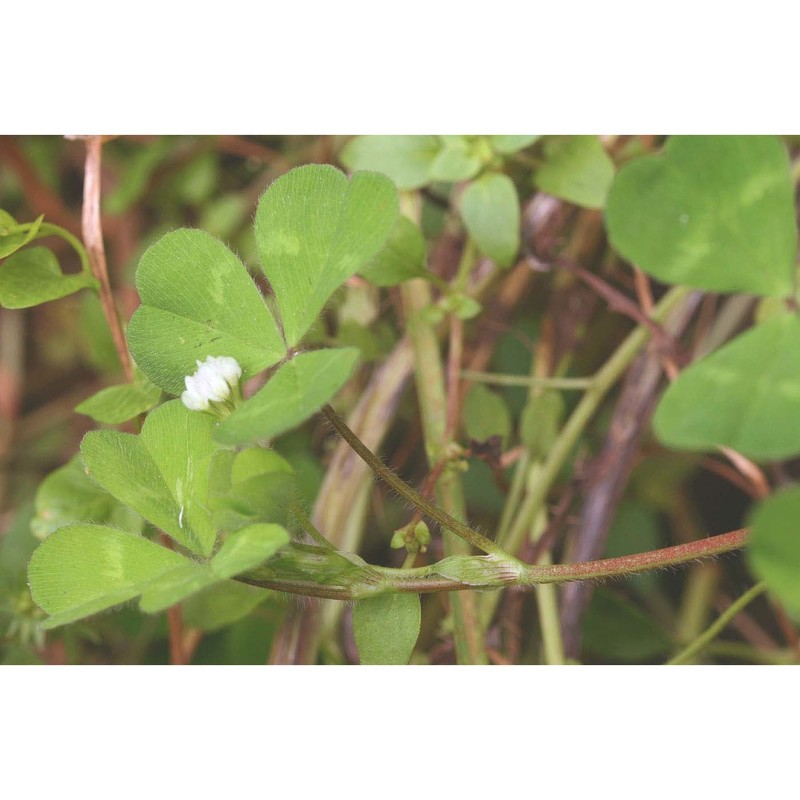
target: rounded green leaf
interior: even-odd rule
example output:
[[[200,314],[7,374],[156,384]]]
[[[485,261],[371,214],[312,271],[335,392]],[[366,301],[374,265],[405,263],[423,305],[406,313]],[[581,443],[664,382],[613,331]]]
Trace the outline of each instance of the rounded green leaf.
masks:
[[[256,524],[248,526],[230,534],[210,563],[213,574],[219,578],[229,578],[261,565],[289,542],[289,534],[282,526],[274,524]]]
[[[605,213],[611,244],[627,259],[660,280],[716,292],[744,292],[765,295],[783,295],[791,293],[797,239],[791,170],[786,150],[778,138],[766,136],[676,136],[669,139],[662,154],[649,156],[633,161],[620,170],[610,192]]]
[[[156,578],[144,587],[141,593],[140,608],[143,612],[153,614],[163,611],[179,603],[195,594],[216,584],[220,581],[213,573],[208,565],[200,564],[184,559],[184,564]]]
[[[502,447],[507,446],[512,426],[511,414],[504,398],[499,394],[480,384],[475,384],[470,389],[465,400],[463,414],[464,427],[468,436],[478,442],[484,442],[494,435],[499,436],[502,440]]]
[[[535,459],[546,459],[560,432],[565,412],[565,404],[562,394],[555,390],[547,390],[542,393],[529,398],[521,414],[519,431],[521,440]]]
[[[441,181],[452,182],[465,180],[474,177],[480,170],[483,163],[480,153],[467,136],[441,136],[442,148],[431,165],[429,173],[431,181]]]
[[[132,317],[127,333],[130,350],[137,364],[153,383],[172,394],[180,394],[184,388],[184,378],[196,371],[196,362],[210,356],[230,356],[238,361],[246,378],[279,361],[284,355],[286,349],[275,322],[255,284],[238,258],[217,239],[200,230],[179,229],[164,236],[144,253],[136,272],[136,284],[142,303]]]
[[[795,615],[800,616],[800,533],[798,525],[800,518],[800,488],[794,487],[782,491],[761,502],[756,509],[751,522],[752,531],[747,550],[747,559],[752,572],[760,579],[764,580],[772,593]]]
[[[81,289],[96,286],[96,281],[92,276],[85,273],[66,275],[62,273],[55,255],[49,249],[42,247],[31,247],[15,253],[5,260],[0,267],[0,305],[9,309],[27,308],[70,295]]]
[[[384,665],[406,665],[411,656],[419,634],[421,619],[421,608],[419,595],[394,593],[381,595],[358,601],[353,612],[353,630],[361,664]]]
[[[94,525],[80,524],[61,528],[48,537],[34,552],[29,565],[28,576],[33,599],[50,617],[41,627],[52,628],[86,617],[120,604],[139,595],[149,583],[170,571],[190,563],[181,555],[139,536],[112,528]]]
[[[331,166],[308,165],[290,171],[271,184],[259,202],[255,224],[255,235],[263,267],[275,294],[287,343],[291,348],[297,345],[320,313],[333,292],[367,263],[383,246],[397,221],[399,208],[396,188],[385,176],[366,172],[356,173],[349,182],[343,173]]]
[[[260,391],[241,405],[228,417],[219,424],[214,437],[223,444],[234,445],[271,438],[300,424],[316,412],[335,395],[348,379],[358,357],[358,351],[355,347],[314,351],[300,354],[290,361],[283,364]]]
[[[136,533],[141,532],[143,521],[139,516],[118,501],[88,477],[77,456],[69,462],[46,477],[38,487],[35,500],[35,515],[31,522],[31,530],[38,539],[44,539],[60,527],[79,522],[109,523],[117,527]]]
[[[75,407],[75,411],[88,416],[97,421],[106,424],[118,424],[126,421],[154,407],[158,402],[161,396],[161,389],[148,382],[144,383],[134,383],[108,387],[99,391]]]
[[[188,599],[182,607],[184,621],[187,626],[208,632],[217,630],[235,622],[248,614],[255,608],[269,598],[275,595],[270,591],[231,580],[227,580],[210,586]]]
[[[393,286],[406,280],[426,275],[425,267],[426,245],[420,229],[409,219],[400,215],[388,239],[384,245],[360,271],[361,275],[376,286]]]
[[[217,532],[208,507],[208,487],[211,458],[217,448],[212,439],[213,419],[210,415],[189,411],[179,400],[161,405],[148,416],[139,436],[108,430],[92,431],[86,434],[81,444],[81,452],[88,474],[103,488],[188,549],[201,555],[209,555],[214,545]]]
[[[543,191],[578,205],[589,208],[603,208],[614,177],[614,163],[603,147],[597,136],[558,136],[547,138],[544,144],[544,163],[536,170],[535,179],[536,186]]]
[[[504,155],[510,155],[519,151],[529,146],[539,139],[540,135],[490,135],[489,140],[493,150],[499,154]]]
[[[374,135],[356,137],[347,144],[340,155],[342,163],[350,170],[372,170],[383,173],[393,180],[399,189],[409,190],[421,187],[430,182],[429,171],[441,147],[439,136],[388,136]]]
[[[587,651],[615,661],[639,663],[660,657],[670,649],[672,643],[663,629],[634,603],[612,591],[601,588],[595,591],[582,623],[583,644]]]
[[[504,174],[493,173],[484,175],[471,183],[464,192],[461,199],[461,214],[466,228],[482,252],[502,267],[510,266],[516,257],[520,244],[520,212],[519,201],[515,187],[511,180]]]
[[[800,319],[792,314],[784,314],[748,331],[717,351],[687,368],[667,390],[657,408],[653,422],[656,435],[666,445],[679,449],[703,451],[722,445],[733,448],[754,459],[782,459],[800,453]]]

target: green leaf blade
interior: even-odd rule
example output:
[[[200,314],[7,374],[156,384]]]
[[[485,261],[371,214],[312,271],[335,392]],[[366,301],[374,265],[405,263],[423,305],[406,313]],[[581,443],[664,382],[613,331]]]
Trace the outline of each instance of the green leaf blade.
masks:
[[[396,188],[387,178],[376,173],[357,172],[349,182],[342,172],[330,166],[308,165],[293,170],[276,180],[261,197],[256,215],[255,234],[264,270],[276,295],[287,343],[291,347],[297,346],[335,290],[365,265],[383,246],[395,225],[399,212]]]
[[[81,443],[81,455],[89,476],[119,501],[130,507],[158,528],[177,538],[176,533],[181,531],[179,519],[180,510],[167,488],[155,463],[140,438],[131,434],[107,430],[100,430],[87,433]]]
[[[536,170],[535,183],[539,189],[560,198],[587,208],[603,208],[614,177],[614,163],[606,152],[597,136],[571,136],[567,137],[548,137],[544,144],[545,163]]]
[[[463,414],[464,427],[468,436],[478,442],[484,442],[492,436],[496,435],[501,437],[503,449],[507,446],[512,426],[511,414],[507,404],[501,395],[480,384],[475,384],[470,389],[465,400]]]
[[[228,537],[210,563],[214,575],[221,579],[230,578],[260,566],[289,542],[290,538],[286,530],[278,524],[256,524],[241,529],[233,533]]]
[[[490,135],[489,140],[493,150],[497,153],[503,155],[511,155],[522,150],[536,142],[541,137],[538,135]]]
[[[108,430],[88,432],[82,441],[81,453],[90,476],[113,496],[132,508],[158,528],[167,533],[183,546],[201,556],[209,556],[216,540],[216,529],[208,503],[209,472],[213,455],[217,449],[212,437],[215,422],[210,415],[188,411],[178,399],[162,405],[148,416],[139,436]]]
[[[216,531],[208,505],[209,470],[212,456],[218,449],[213,437],[215,422],[211,415],[190,411],[178,399],[164,404],[149,414],[142,428],[140,437],[157,467],[163,482],[172,496],[179,511],[178,520],[182,543],[191,542],[191,549],[206,557],[210,554],[216,539]]]
[[[96,286],[95,278],[85,273],[66,275],[61,272],[55,255],[49,249],[42,247],[31,247],[11,255],[0,267],[0,305],[10,309],[27,308],[65,297],[81,289]]]
[[[421,619],[421,607],[419,595],[414,594],[391,593],[361,600],[356,603],[353,615],[354,634],[362,665],[402,665],[407,664],[411,656],[419,634]]]
[[[174,552],[133,534],[102,526],[82,524],[64,527],[53,533],[35,551],[30,562],[28,573],[33,600],[51,616],[41,627],[53,628],[106,610],[136,597],[149,582],[185,563],[186,559]]]
[[[752,531],[747,548],[747,560],[752,572],[766,583],[768,588],[796,618],[800,618],[800,541],[797,522],[800,517],[800,488],[792,487],[769,497],[758,505],[751,520]]]
[[[360,271],[361,275],[376,286],[383,287],[393,286],[410,279],[425,276],[426,272],[425,266],[426,246],[424,238],[419,228],[411,220],[404,216],[399,216],[387,242]]]
[[[441,142],[438,136],[386,136],[374,135],[356,137],[347,144],[340,156],[343,164],[350,170],[367,170],[380,172],[386,175],[402,190],[412,190],[430,183],[430,170],[441,148]]]
[[[219,425],[215,433],[216,440],[225,445],[235,445],[274,437],[300,424],[317,411],[335,395],[348,379],[358,359],[358,350],[354,348],[339,348],[302,353],[280,367],[264,387],[255,395],[246,401]]]
[[[207,565],[194,563],[184,559],[185,563],[155,578],[142,588],[140,603],[140,608],[143,612],[153,614],[161,612],[218,583],[218,579]]]
[[[453,182],[466,180],[475,176],[480,170],[483,162],[479,155],[475,152],[468,138],[463,136],[442,136],[441,138],[443,146],[431,164],[429,171],[429,177],[431,181],[438,181]]]
[[[793,313],[772,319],[740,336],[717,351],[686,369],[666,391],[655,412],[653,424],[657,436],[666,445],[674,448],[698,451],[710,450],[718,446],[730,447],[753,459],[781,459],[800,454],[800,320]]]
[[[673,136],[668,140],[663,153],[634,160],[620,170],[609,194],[605,218],[612,244],[625,258],[660,280],[714,292],[743,292],[769,296],[788,295],[792,289],[797,240],[791,172],[787,152],[778,138],[766,136]]]
[[[53,472],[44,479],[37,490],[35,504],[36,513],[31,522],[31,530],[37,538],[44,539],[58,529],[70,524],[84,522],[107,523],[134,533],[141,533],[143,521],[137,514],[119,502],[87,476],[81,463],[80,458],[76,456],[66,464]]]
[[[241,262],[224,244],[201,230],[179,229],[164,236],[144,253],[137,270],[136,281],[142,304],[133,315],[127,333],[131,353],[140,368],[154,384],[175,396],[184,390],[184,378],[196,371],[196,362],[210,355],[234,357],[242,367],[244,379],[281,360],[286,349],[276,324],[260,293]]]
[[[187,626],[209,632],[215,631],[233,623],[245,616],[274,595],[271,591],[231,580],[217,583],[191,596],[182,606],[184,621]]]
[[[482,252],[502,267],[508,267],[513,263],[520,246],[520,213],[519,200],[513,183],[505,174],[485,174],[471,183],[465,190],[461,200],[461,213],[465,226]]]
[[[97,421],[106,424],[118,424],[131,419],[142,413],[148,411],[157,404],[161,396],[161,389],[148,382],[147,384],[124,384],[105,388],[85,400],[74,408],[76,412],[88,416]]]

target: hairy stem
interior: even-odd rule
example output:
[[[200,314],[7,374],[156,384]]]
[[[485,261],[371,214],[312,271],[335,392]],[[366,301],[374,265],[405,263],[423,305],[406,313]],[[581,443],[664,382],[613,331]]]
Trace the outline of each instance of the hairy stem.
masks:
[[[289,593],[347,601],[351,601],[381,593],[430,593],[513,587],[528,589],[543,584],[552,584],[620,577],[717,556],[743,548],[749,535],[749,528],[730,532],[684,544],[642,553],[588,562],[552,565],[525,565],[515,559],[506,560],[496,556],[486,557],[473,557],[484,563],[489,558],[509,566],[501,577],[466,582],[444,577],[437,573],[438,564],[415,569],[401,570],[369,565],[363,580],[346,586],[318,583],[307,580],[282,579],[260,575],[258,569],[237,577],[242,582]]]
[[[331,424],[373,471],[401,496],[443,527],[488,554],[506,555],[494,542],[453,517],[442,509],[431,503],[400,478],[360,441],[343,420],[329,405],[324,405],[322,412]]]

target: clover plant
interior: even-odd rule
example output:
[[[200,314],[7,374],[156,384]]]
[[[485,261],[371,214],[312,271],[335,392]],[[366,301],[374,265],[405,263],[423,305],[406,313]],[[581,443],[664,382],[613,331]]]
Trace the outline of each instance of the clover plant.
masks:
[[[557,598],[550,584],[641,572],[746,547],[751,570],[792,615],[800,616],[800,552],[796,530],[800,488],[788,487],[754,505],[752,537],[745,531],[604,561],[557,564],[530,551],[548,524],[547,498],[604,398],[645,344],[692,292],[774,298],[771,313],[681,370],[658,402],[652,427],[663,448],[698,453],[732,452],[766,467],[800,455],[800,326],[795,299],[797,236],[792,172],[785,144],[776,137],[675,136],[645,155],[610,154],[599,137],[503,136],[367,136],[350,139],[340,156],[350,175],[331,165],[305,164],[276,177],[251,210],[256,267],[252,272],[225,241],[197,227],[164,231],[139,257],[134,280],[140,302],[124,332],[133,367],[130,381],[100,390],[74,409],[100,425],[84,435],[77,456],[47,477],[38,490],[32,528],[40,542],[30,558],[27,580],[45,632],[134,601],[149,615],[182,605],[187,620],[212,615],[207,630],[239,619],[276,593],[353,602],[354,638],[362,663],[408,663],[421,627],[421,594],[448,592],[458,661],[486,662],[485,629],[495,610],[498,592],[477,596],[470,589],[540,588],[540,616],[549,661],[564,660],[552,623]],[[519,402],[477,383],[463,398],[464,437],[450,426],[454,356],[441,353],[438,336],[460,337],[464,325],[484,320],[478,265],[494,277],[535,266],[522,230],[523,203],[538,190],[588,210],[604,227],[614,254],[655,280],[660,294],[602,368],[589,377],[537,373],[519,378],[530,393]],[[383,292],[385,309],[393,304],[405,337],[389,343],[414,373],[431,484],[413,488],[356,434],[337,411],[351,407],[368,373],[363,350],[327,335],[324,316],[345,286]],[[387,546],[407,552],[402,567],[374,563],[311,521],[299,473],[272,445],[316,417],[405,502],[411,520],[384,534]],[[0,210],[0,304],[9,309],[29,307],[102,286],[79,239],[40,217],[25,224]],[[429,270],[431,254],[420,224],[419,203],[424,193],[444,201],[466,239],[453,275]],[[476,484],[475,497],[464,495],[464,468],[503,471],[502,455],[516,446],[519,463],[506,501],[498,501]],[[666,655],[671,641],[636,612],[625,619],[648,634],[629,650],[637,658]],[[601,650],[617,600],[601,592],[590,616],[589,646]],[[80,255],[80,273],[63,274],[55,252],[37,240],[59,235]],[[498,531],[470,525],[468,503],[475,499],[503,508]],[[117,214],[146,190],[138,183],[107,198]],[[191,196],[205,197],[217,173],[206,163]]]

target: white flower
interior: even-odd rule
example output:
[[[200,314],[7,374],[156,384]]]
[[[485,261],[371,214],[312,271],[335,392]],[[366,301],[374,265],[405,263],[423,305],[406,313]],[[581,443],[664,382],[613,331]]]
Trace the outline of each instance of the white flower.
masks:
[[[186,389],[181,398],[185,406],[191,410],[206,411],[210,410],[210,404],[228,404],[233,390],[234,397],[240,397],[239,380],[242,370],[236,359],[224,356],[218,357],[208,356],[204,362],[197,360],[197,371],[193,374],[184,378]]]
[[[206,358],[206,363],[214,368],[226,381],[232,388],[237,385],[242,374],[242,369],[235,358],[224,356],[216,357],[210,356]]]
[[[209,408],[209,404],[208,400],[197,393],[193,386],[182,393],[181,398],[184,405],[190,410],[203,411],[207,411]]]

